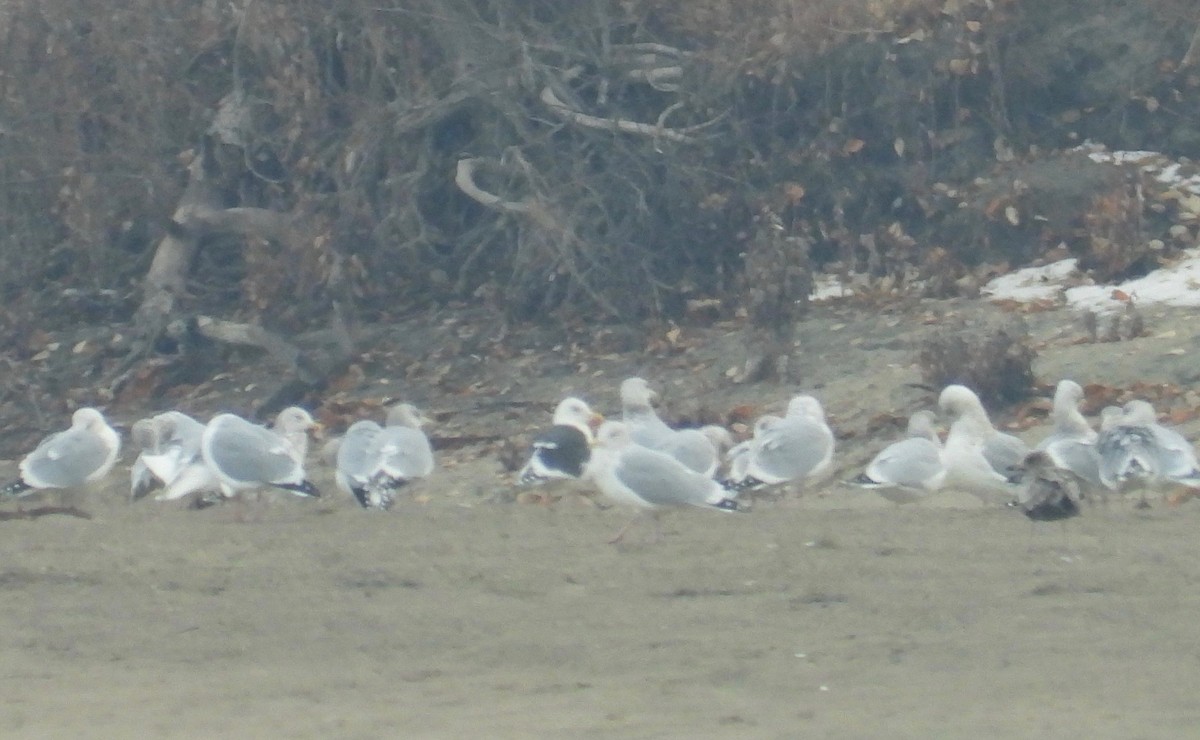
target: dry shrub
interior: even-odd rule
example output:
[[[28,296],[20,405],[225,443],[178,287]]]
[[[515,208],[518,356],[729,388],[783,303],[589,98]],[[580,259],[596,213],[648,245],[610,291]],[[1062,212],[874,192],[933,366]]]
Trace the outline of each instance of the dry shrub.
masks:
[[[1182,0],[1154,0],[1160,15],[1121,0],[1038,4],[971,0],[732,0],[422,1],[383,4],[361,0],[230,3],[116,0],[99,9],[80,0],[11,0],[0,13],[0,93],[5,101],[0,130],[0,293],[12,303],[39,291],[47,301],[66,287],[133,293],[186,182],[182,162],[212,124],[221,100],[241,93],[248,115],[229,126],[241,145],[227,187],[228,204],[299,214],[308,229],[293,245],[234,243],[201,255],[193,266],[189,309],[303,325],[317,320],[331,298],[350,293],[368,319],[456,300],[492,300],[516,318],[569,314],[628,319],[679,314],[689,299],[736,294],[746,264],[741,257],[762,207],[777,214],[786,233],[805,236],[814,270],[828,263],[901,275],[939,248],[968,264],[998,231],[957,239],[959,202],[948,194],[993,171],[999,140],[1018,154],[1078,137],[1130,130],[1123,113],[1147,119],[1146,95],[1171,104],[1155,107],[1156,140],[1194,129],[1197,94],[1152,63],[1183,55],[1190,5]],[[493,209],[465,195],[453,177],[463,158],[483,161],[478,186],[519,209]],[[598,125],[579,125],[543,101],[547,90]],[[1145,43],[1125,44],[1107,19],[1114,11]],[[641,132],[616,131],[604,121],[641,124]],[[1095,39],[1138,52],[1112,56]],[[1089,69],[1091,82],[1078,94],[1073,79]],[[1028,233],[1008,241],[1032,250]],[[1060,24],[1077,31],[1058,44]]]
[[[935,331],[920,344],[917,360],[924,382],[934,388],[939,389],[951,384],[961,384],[973,389],[987,405],[1002,406],[1011,404],[1025,397],[1035,383],[1032,365],[1037,354],[1030,344],[1026,326],[1018,318],[981,325],[961,323]]]

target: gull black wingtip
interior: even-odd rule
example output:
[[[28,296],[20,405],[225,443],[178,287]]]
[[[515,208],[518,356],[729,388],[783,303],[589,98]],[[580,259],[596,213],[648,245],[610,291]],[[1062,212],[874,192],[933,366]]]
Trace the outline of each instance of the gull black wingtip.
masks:
[[[305,480],[298,484],[280,484],[276,486],[283,489],[303,496],[317,498],[321,496],[320,490],[314,484],[307,480]]]

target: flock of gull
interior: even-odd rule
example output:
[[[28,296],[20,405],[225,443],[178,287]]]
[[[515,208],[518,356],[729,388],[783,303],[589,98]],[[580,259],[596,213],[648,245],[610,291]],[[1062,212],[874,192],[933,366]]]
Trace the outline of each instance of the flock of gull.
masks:
[[[1060,381],[1053,400],[1051,431],[1034,447],[995,428],[976,393],[961,385],[948,385],[939,396],[938,409],[950,423],[944,441],[937,431],[937,413],[924,409],[911,415],[905,437],[883,448],[850,484],[872,489],[898,504],[915,502],[943,488],[963,489],[987,502],[1017,506],[1032,520],[1055,520],[1077,515],[1083,498],[1138,491],[1144,504],[1147,492],[1182,486],[1200,486],[1200,471],[1193,448],[1179,432],[1160,423],[1151,404],[1139,400],[1104,409],[1097,431],[1082,414],[1083,388],[1071,379]],[[534,437],[529,460],[518,474],[519,484],[530,485],[561,478],[589,480],[610,502],[649,512],[688,506],[724,511],[744,510],[737,497],[745,490],[785,484],[808,489],[832,477],[835,439],[820,402],[810,394],[793,397],[782,415],[765,415],[755,420],[751,437],[738,443],[724,426],[672,429],[654,410],[655,393],[643,378],[628,378],[620,385],[621,421],[606,420],[581,399],[571,396],[558,403],[550,426]],[[131,468],[130,496],[137,500],[157,490],[156,500],[172,500],[195,494],[210,502],[252,489],[274,487],[307,497],[320,495],[305,471],[310,432],[319,427],[307,410],[294,406],[281,411],[269,428],[225,412],[204,423],[176,410],[136,421],[129,434],[139,453]],[[338,487],[365,508],[389,509],[403,485],[433,474],[436,456],[422,428],[429,420],[411,403],[390,406],[384,423],[361,419],[323,450]],[[0,493],[16,497],[40,490],[76,488],[107,477],[118,459],[122,440],[97,409],[81,408],[74,413],[70,428],[47,437],[19,463],[20,478],[0,489]],[[612,541],[623,538],[628,524]]]

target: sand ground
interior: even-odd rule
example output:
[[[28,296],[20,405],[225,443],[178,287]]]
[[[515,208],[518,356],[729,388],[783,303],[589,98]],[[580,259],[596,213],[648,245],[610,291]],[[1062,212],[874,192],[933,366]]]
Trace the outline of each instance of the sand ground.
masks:
[[[628,515],[592,506],[569,490],[552,506],[513,504],[493,494],[508,487],[493,458],[466,456],[388,513],[362,512],[334,494],[323,469],[317,476],[331,494],[318,501],[274,496],[197,511],[150,501],[127,504],[119,475],[81,500],[93,520],[54,517],[0,523],[0,637],[4,658],[0,692],[0,733],[11,736],[348,737],[1057,737],[1126,738],[1194,737],[1200,722],[1197,688],[1200,677],[1200,502],[1138,511],[1122,500],[1092,507],[1068,525],[1032,525],[1013,510],[985,507],[959,492],[943,492],[928,502],[900,507],[842,485],[758,505],[745,516],[681,511],[667,517],[664,542],[648,543],[649,527],[636,528],[625,545],[605,544]],[[904,384],[916,378],[898,329],[865,315],[826,317],[842,328],[812,336],[813,383],[842,427],[861,427],[870,412],[853,406],[890,398],[903,414],[931,397]],[[1078,345],[1053,317],[1034,318],[1044,380],[1069,374],[1084,382],[1188,382],[1194,334],[1186,313],[1154,315],[1148,338],[1112,345]],[[848,472],[888,440],[858,437],[842,445],[843,470]],[[753,392],[783,402],[791,389],[719,387],[723,400]],[[868,338],[857,344],[832,339],[838,335]]]

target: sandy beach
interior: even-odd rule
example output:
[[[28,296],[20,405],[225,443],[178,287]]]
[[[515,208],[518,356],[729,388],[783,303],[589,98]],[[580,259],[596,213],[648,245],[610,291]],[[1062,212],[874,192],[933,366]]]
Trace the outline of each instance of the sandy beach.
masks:
[[[0,731],[13,736],[316,737],[1029,737],[1152,738],[1193,736],[1200,721],[1196,692],[1200,504],[1138,510],[1122,499],[1094,505],[1066,525],[1031,523],[1009,508],[985,508],[970,496],[946,490],[927,502],[901,507],[841,484],[757,503],[749,514],[678,511],[665,518],[666,539],[651,545],[648,526],[635,527],[626,544],[605,544],[629,514],[599,509],[568,485],[551,505],[513,503],[498,494],[511,489],[494,456],[458,451],[453,463],[386,513],[361,511],[335,493],[327,468],[311,463],[327,496],[314,501],[274,493],[201,511],[147,500],[129,504],[124,470],[77,500],[94,518],[46,517],[0,524],[0,638],[5,656]],[[843,315],[821,319],[844,328],[811,336],[812,384],[841,428],[860,429],[873,410],[851,406],[900,399],[896,412],[931,403],[929,394],[912,389],[911,343],[899,338],[893,347]],[[1052,316],[1034,320],[1041,379],[1179,382],[1189,365],[1174,349],[1193,341],[1186,313],[1154,315],[1148,337],[1119,344],[1079,345]],[[846,477],[888,439],[859,435],[841,444],[839,479]],[[720,388],[717,398],[787,399],[788,388]],[[857,344],[835,341],[839,332],[868,339]],[[539,412],[521,423],[533,429],[546,418]]]

